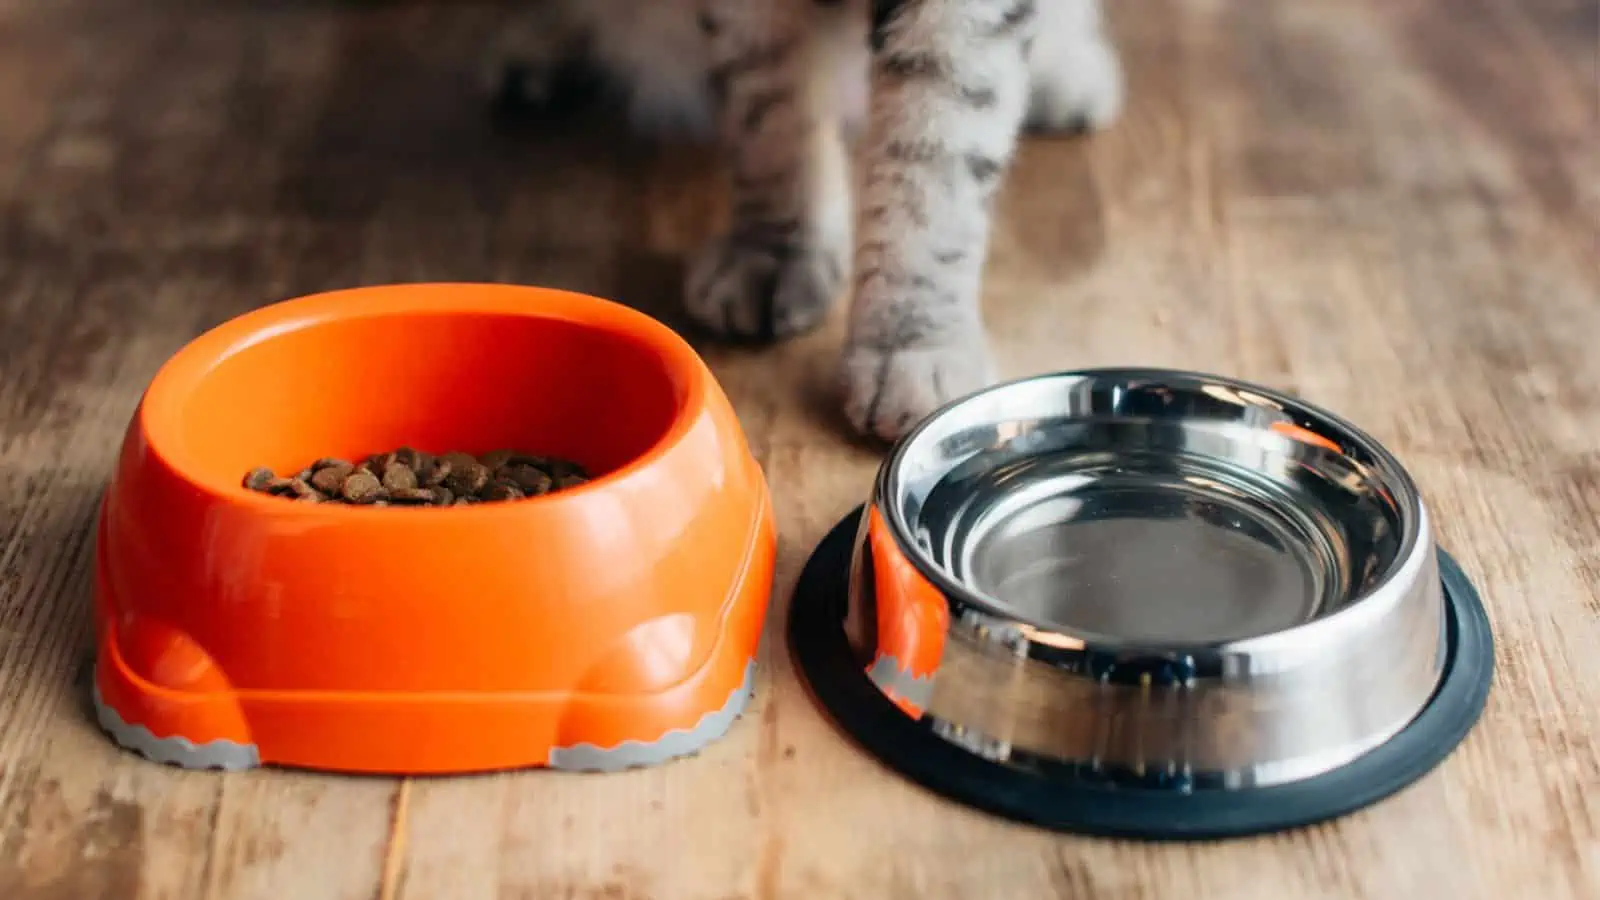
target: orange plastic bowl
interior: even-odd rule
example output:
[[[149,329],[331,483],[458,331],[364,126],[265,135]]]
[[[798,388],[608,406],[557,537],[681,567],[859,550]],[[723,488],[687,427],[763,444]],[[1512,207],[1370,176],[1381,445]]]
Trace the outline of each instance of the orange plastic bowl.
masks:
[[[190,767],[241,768],[263,763],[343,771],[441,773],[537,766],[603,771],[649,764],[696,751],[728,730],[751,694],[755,654],[770,594],[776,539],[768,489],[729,403],[702,360],[668,327],[623,306],[570,292],[498,285],[430,284],[344,290],[275,304],[224,324],[183,348],[157,373],[133,418],[101,511],[97,545],[95,694],[101,724],[120,744],[157,760]],[[241,477],[255,465],[291,472],[322,456],[358,457],[399,446],[480,453],[507,448],[571,458],[597,475],[585,485],[542,497],[473,507],[384,508],[302,504],[245,490]]]

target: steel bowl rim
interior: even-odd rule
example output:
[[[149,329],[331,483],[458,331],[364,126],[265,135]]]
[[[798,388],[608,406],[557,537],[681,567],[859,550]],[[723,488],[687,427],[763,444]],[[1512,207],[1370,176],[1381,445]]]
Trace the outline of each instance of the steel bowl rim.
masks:
[[[1427,554],[1432,552],[1431,517],[1414,479],[1397,457],[1366,431],[1327,409],[1254,382],[1192,370],[1154,367],[1095,367],[1042,373],[1004,381],[951,400],[920,421],[891,447],[874,480],[873,502],[884,510],[885,523],[901,554],[951,602],[974,608],[991,617],[1080,641],[1084,647],[1165,653],[1212,653],[1270,655],[1282,645],[1307,642],[1316,647],[1351,630],[1358,631],[1407,598],[1418,576],[1426,571]],[[1024,614],[984,592],[964,586],[941,567],[909,535],[901,502],[891,487],[908,452],[924,434],[957,409],[988,396],[1026,384],[1044,381],[1111,377],[1133,379],[1202,381],[1261,396],[1288,410],[1322,420],[1371,454],[1397,496],[1403,542],[1377,582],[1336,610],[1283,629],[1246,638],[1217,641],[1130,642],[1119,636],[1099,634]]]

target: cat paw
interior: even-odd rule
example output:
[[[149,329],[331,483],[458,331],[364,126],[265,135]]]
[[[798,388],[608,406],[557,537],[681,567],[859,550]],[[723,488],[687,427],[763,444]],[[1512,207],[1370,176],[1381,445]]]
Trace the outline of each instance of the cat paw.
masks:
[[[860,434],[889,441],[896,440],[945,403],[994,384],[998,377],[996,367],[981,338],[963,342],[908,346],[888,350],[876,347],[856,346],[847,348],[843,358],[844,414]]]
[[[1120,113],[1124,102],[1124,77],[1117,51],[1108,38],[1096,31],[1061,44],[1053,44],[1041,39],[1030,60],[1031,88],[1027,126],[1038,131],[1079,132],[1098,130],[1110,125]]]
[[[843,287],[847,254],[821,242],[803,240],[795,242],[742,239],[737,233],[715,239],[690,269],[686,287],[686,307],[691,319],[718,335],[746,340],[771,341],[790,337],[811,330],[823,320]]]

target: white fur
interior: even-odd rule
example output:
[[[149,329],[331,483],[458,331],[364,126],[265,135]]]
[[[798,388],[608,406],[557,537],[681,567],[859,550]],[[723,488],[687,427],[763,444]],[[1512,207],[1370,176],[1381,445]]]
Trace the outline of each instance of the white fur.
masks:
[[[649,133],[699,137],[723,136],[735,167],[795,172],[792,189],[769,191],[756,198],[779,208],[773,219],[800,222],[794,245],[781,248],[718,237],[692,265],[686,286],[688,311],[701,324],[729,335],[786,337],[820,322],[853,263],[855,292],[841,370],[845,412],[857,430],[892,440],[939,405],[992,382],[998,374],[986,345],[978,301],[989,234],[990,185],[965,175],[959,160],[972,156],[1007,163],[1022,124],[1048,129],[1103,128],[1123,106],[1123,75],[1101,20],[1100,0],[1039,0],[1028,53],[982,38],[1001,6],[984,0],[922,0],[902,23],[896,46],[940,54],[968,82],[992,88],[996,102],[978,108],[925,79],[881,79],[868,86],[867,0],[823,8],[808,0],[543,0],[537,24],[504,34],[511,54],[532,71],[532,90],[579,33],[591,36],[594,59],[629,86],[628,109],[634,126]],[[754,134],[741,134],[721,116],[707,84],[718,53],[732,51],[731,40],[764,41],[803,20],[808,35],[803,72],[764,71],[754,77],[768,88],[786,83],[805,95],[805,102]],[[862,120],[868,121],[855,226],[841,133],[853,133]],[[921,141],[952,150],[934,164],[896,162],[888,148]],[[710,37],[698,18],[709,10],[731,25],[736,37]]]
[[[1122,70],[1114,48],[1106,38],[1099,0],[1045,0],[1040,7],[1035,42],[1029,59],[1031,90],[1028,124],[1048,130],[1084,128],[1095,130],[1108,126],[1122,110],[1125,90]]]

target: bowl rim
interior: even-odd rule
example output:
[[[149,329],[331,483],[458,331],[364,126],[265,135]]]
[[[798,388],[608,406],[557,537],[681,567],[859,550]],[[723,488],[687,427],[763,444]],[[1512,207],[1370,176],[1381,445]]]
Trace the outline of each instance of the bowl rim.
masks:
[[[194,476],[194,460],[173,437],[188,392],[219,364],[257,344],[291,332],[335,321],[385,317],[403,313],[497,315],[562,321],[616,334],[645,346],[660,356],[672,378],[682,384],[683,399],[665,431],[645,450],[621,466],[584,483],[552,493],[505,503],[407,509],[406,513],[484,519],[527,512],[531,504],[541,507],[574,502],[628,479],[651,466],[679,445],[703,412],[712,376],[701,357],[680,335],[659,320],[623,304],[588,294],[559,288],[488,282],[420,282],[375,284],[330,290],[294,297],[255,308],[209,328],[183,346],[160,366],[140,400],[134,421],[147,449],[174,476],[194,492],[244,505],[251,513],[300,517],[393,516],[391,509],[370,506],[294,503],[244,488],[242,472],[237,482],[216,483]]]
[[[900,553],[946,598],[1001,620],[1078,642],[1088,649],[1168,654],[1199,653],[1271,657],[1280,650],[1336,646],[1339,638],[1360,633],[1394,607],[1406,603],[1418,579],[1426,576],[1433,541],[1431,517],[1413,477],[1393,453],[1368,433],[1332,411],[1254,382],[1200,371],[1173,368],[1112,366],[1053,371],[1007,380],[951,400],[920,421],[891,447],[873,483],[874,501],[883,506],[885,523]],[[891,489],[910,449],[951,413],[983,398],[1031,383],[1084,378],[1112,378],[1163,381],[1200,381],[1255,395],[1289,412],[1324,421],[1372,456],[1396,490],[1402,525],[1401,545],[1377,582],[1333,611],[1279,630],[1237,639],[1151,642],[1098,633],[1027,615],[991,595],[960,583],[907,534],[904,509],[897,493]]]

